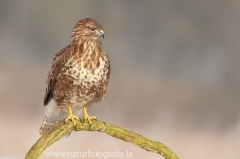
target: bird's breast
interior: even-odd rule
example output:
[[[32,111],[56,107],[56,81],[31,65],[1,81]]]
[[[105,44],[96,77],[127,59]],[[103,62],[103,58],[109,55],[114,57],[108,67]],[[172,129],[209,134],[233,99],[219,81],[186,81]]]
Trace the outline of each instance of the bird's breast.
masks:
[[[74,85],[84,85],[85,88],[90,88],[94,86],[100,85],[102,83],[106,83],[107,79],[108,70],[109,66],[109,62],[107,58],[108,57],[102,56],[95,56],[88,55],[90,56],[83,56],[79,58],[80,57],[73,56],[66,65],[66,68],[68,68],[65,72],[73,82]]]

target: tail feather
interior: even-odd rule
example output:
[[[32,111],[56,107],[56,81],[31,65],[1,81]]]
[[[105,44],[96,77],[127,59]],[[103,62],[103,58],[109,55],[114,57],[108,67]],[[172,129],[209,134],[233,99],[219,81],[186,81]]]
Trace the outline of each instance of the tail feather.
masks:
[[[54,119],[48,118],[46,115],[45,117],[39,131],[40,135],[42,135],[52,128],[54,125],[58,123],[61,119],[57,118],[59,119]]]
[[[61,120],[67,117],[68,113],[67,109],[63,111],[61,111],[61,109],[56,106],[56,103],[52,102],[50,102],[45,109],[45,117],[39,131],[40,135],[43,135],[45,133],[49,130],[56,124]],[[79,110],[73,110],[73,113],[78,116],[80,116],[82,111],[82,109],[77,109]]]
[[[48,103],[48,104],[45,108],[45,117],[39,131],[41,135],[42,135],[52,128],[55,124],[56,124],[61,120],[65,118],[68,112],[66,111],[61,111],[61,109],[57,107],[56,102],[55,104],[54,100],[53,100]]]

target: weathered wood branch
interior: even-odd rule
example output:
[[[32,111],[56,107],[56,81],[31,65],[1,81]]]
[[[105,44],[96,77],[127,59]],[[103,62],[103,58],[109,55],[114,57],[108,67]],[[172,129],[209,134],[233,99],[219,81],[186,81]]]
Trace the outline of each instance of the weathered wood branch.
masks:
[[[132,143],[148,151],[154,152],[159,154],[163,156],[164,158],[169,159],[179,159],[167,146],[159,142],[153,141],[131,131],[111,124],[99,121],[93,121],[91,126],[86,121],[84,124],[80,121],[76,121],[76,125],[74,126],[73,127],[73,122],[69,122],[65,124],[64,123],[64,119],[57,124],[49,131],[43,135],[41,137],[32,147],[27,154],[25,158],[26,159],[37,159],[45,149],[58,140],[65,136],[70,132],[73,130],[76,131],[97,131],[105,133],[115,138],[123,140],[127,142]]]

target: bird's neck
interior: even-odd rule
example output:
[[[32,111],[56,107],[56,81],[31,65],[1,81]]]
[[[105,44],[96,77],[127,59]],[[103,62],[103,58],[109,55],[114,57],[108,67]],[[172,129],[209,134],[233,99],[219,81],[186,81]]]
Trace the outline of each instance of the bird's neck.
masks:
[[[73,54],[79,54],[77,55],[87,54],[91,55],[92,54],[98,54],[98,53],[103,51],[102,49],[102,45],[99,39],[94,37],[82,37],[79,39],[71,41],[71,49]]]

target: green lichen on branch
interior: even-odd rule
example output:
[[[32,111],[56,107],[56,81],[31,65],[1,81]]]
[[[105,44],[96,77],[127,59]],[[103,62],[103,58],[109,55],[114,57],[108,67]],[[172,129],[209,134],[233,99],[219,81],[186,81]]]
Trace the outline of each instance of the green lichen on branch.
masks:
[[[99,121],[93,121],[91,126],[87,123],[84,123],[84,124],[80,121],[76,121],[76,125],[74,126],[73,127],[73,122],[69,122],[65,124],[64,123],[64,119],[57,124],[49,131],[43,135],[41,137],[32,147],[27,154],[25,158],[26,159],[37,159],[45,149],[58,140],[65,136],[70,132],[73,130],[76,131],[97,131],[105,133],[115,138],[123,140],[127,142],[132,143],[148,151],[154,152],[159,154],[163,156],[164,158],[169,159],[179,159],[167,146],[159,142],[153,141],[131,131],[111,124]]]

